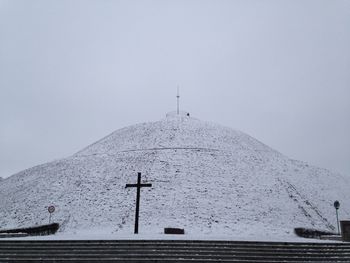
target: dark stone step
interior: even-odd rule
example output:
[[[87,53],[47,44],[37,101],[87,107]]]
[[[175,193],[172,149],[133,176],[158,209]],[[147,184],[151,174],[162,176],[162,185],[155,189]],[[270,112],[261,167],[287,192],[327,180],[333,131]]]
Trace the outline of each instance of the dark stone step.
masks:
[[[100,248],[109,249],[155,249],[153,248],[161,249],[212,249],[229,250],[233,249],[246,250],[255,250],[259,249],[264,250],[298,250],[302,251],[317,250],[345,250],[349,251],[350,247],[328,246],[314,246],[310,247],[306,246],[299,247],[295,246],[256,246],[254,245],[250,246],[244,245],[246,246],[217,246],[219,245],[211,246],[208,245],[204,246],[199,246],[191,245],[193,246],[180,245],[176,246],[172,245],[161,245],[149,244],[141,245],[143,244],[131,245],[92,245],[88,244],[74,245],[65,244],[55,245],[54,244],[40,245],[36,244],[20,245],[7,244],[0,246],[0,250],[13,249],[71,249],[102,249]]]
[[[311,248],[304,247],[300,248],[295,247],[291,248],[285,247],[224,247],[193,247],[183,246],[179,247],[165,246],[139,246],[135,247],[125,246],[85,246],[34,246],[19,247],[15,246],[8,246],[6,247],[0,247],[0,253],[6,251],[35,251],[50,250],[48,251],[57,250],[95,250],[95,251],[104,249],[111,250],[129,250],[127,251],[136,250],[155,250],[159,251],[166,250],[170,250],[174,251],[181,250],[192,250],[203,251],[208,250],[225,252],[226,251],[247,251],[245,252],[256,251],[288,252],[297,253],[314,253],[335,252],[350,253],[350,248],[325,247]]]
[[[87,260],[98,260],[102,261],[113,260],[137,260],[145,262],[145,261],[149,262],[156,261],[162,262],[165,260],[200,260],[204,261],[215,260],[219,262],[223,260],[236,260],[246,261],[250,260],[251,262],[255,261],[262,260],[270,262],[349,262],[349,258],[330,257],[326,258],[320,257],[307,258],[309,257],[299,258],[290,257],[266,256],[262,257],[254,256],[242,256],[228,257],[220,256],[222,257],[212,256],[189,256],[191,257],[183,256],[179,257],[173,256],[166,256],[162,255],[149,257],[146,256],[138,257],[132,254],[128,256],[124,256],[86,257],[71,256],[63,257],[36,257],[32,256],[28,257],[0,257],[0,262],[11,260],[35,260],[39,261],[48,260],[70,260],[74,259]]]
[[[201,263],[224,262],[239,262],[246,263],[244,262],[255,263],[282,263],[278,260],[270,260],[258,259],[254,260],[234,259],[225,260],[225,259],[219,261],[207,259],[208,260],[198,259],[190,259],[192,260],[184,259],[156,259],[152,260],[144,259],[119,259],[115,258],[111,259],[80,259],[72,258],[70,259],[66,259],[62,260],[58,259],[48,259],[44,261],[44,262],[51,263],[49,262],[58,263],[65,263],[69,262],[80,263],[108,263],[115,262],[138,263],[143,263],[147,262],[147,263],[151,262],[156,263],[173,263],[177,262],[184,263]],[[6,263],[15,263],[19,262],[22,263],[26,263],[43,262],[43,261],[37,259],[18,259],[14,260],[6,260]],[[328,263],[331,261],[307,261],[310,262],[324,263]],[[285,263],[300,263],[300,261],[289,261]],[[332,261],[335,262],[340,262],[338,261]]]
[[[64,253],[100,253],[104,252],[119,253],[129,252],[131,251],[140,253],[145,252],[160,253],[164,252],[171,253],[177,252],[192,253],[202,253],[206,252],[215,253],[261,253],[298,254],[339,254],[343,255],[346,254],[350,254],[350,250],[336,249],[321,249],[315,250],[285,249],[268,249],[234,248],[230,249],[216,248],[172,248],[161,248],[157,247],[149,248],[140,247],[131,249],[129,248],[93,248],[89,247],[83,248],[72,248],[68,247],[64,248],[53,248],[47,249],[39,248],[35,249],[29,248],[20,248],[22,249],[14,248],[0,249],[0,253]]]
[[[80,253],[86,255],[86,254],[117,253],[131,253],[129,252],[138,253],[184,253],[188,254],[193,253],[193,254],[197,253],[226,254],[237,254],[241,253],[258,254],[284,254],[299,255],[297,254],[306,255],[311,255],[315,254],[322,255],[324,254],[329,255],[333,254],[342,255],[350,255],[350,251],[346,250],[314,250],[310,251],[300,250],[275,250],[259,249],[255,250],[239,249],[204,249],[161,249],[157,248],[151,249],[140,248],[136,249],[92,249],[88,247],[85,249],[73,249],[69,248],[65,249],[38,249],[34,250],[26,248],[20,250],[16,249],[12,249],[0,250],[0,254],[10,253],[15,254],[25,254],[29,253],[34,254],[69,254]]]
[[[145,244],[151,243],[152,244],[187,244],[185,245],[196,244],[200,245],[203,244],[216,244],[221,246],[225,244],[230,245],[237,245],[235,244],[244,245],[269,245],[273,246],[275,245],[292,246],[296,245],[301,246],[305,245],[308,246],[329,245],[346,246],[350,247],[350,243],[344,242],[324,242],[326,243],[320,242],[275,242],[253,241],[234,241],[200,240],[0,240],[0,245],[4,243],[16,243],[20,244],[29,243],[45,244],[49,243],[54,244],[66,243],[73,244],[77,243],[88,244],[136,244],[140,243]]]
[[[194,243],[180,242],[176,243],[172,242],[135,242],[131,241],[125,242],[91,242],[77,241],[73,242],[69,241],[64,242],[46,241],[39,242],[35,241],[23,241],[19,242],[13,241],[0,241],[0,247],[12,245],[10,246],[88,246],[92,245],[97,246],[140,246],[140,245],[147,246],[170,246],[174,247],[179,246],[197,246],[209,247],[207,246],[216,247],[214,246],[223,247],[282,247],[339,247],[350,248],[350,243],[286,243],[258,243],[254,242],[250,243],[220,243],[212,242],[200,243],[202,242]]]
[[[320,259],[324,260],[334,258],[346,260],[350,263],[350,255],[332,254],[323,254],[301,255],[291,254],[255,253],[226,253],[222,254],[218,253],[180,253],[137,253],[131,252],[129,253],[105,253],[101,254],[97,253],[96,254],[90,253],[91,254],[77,253],[51,254],[47,254],[27,253],[23,254],[5,253],[0,256],[0,258],[6,257],[7,258],[30,258],[34,257],[51,258],[69,258],[73,257],[84,258],[100,258],[119,257],[128,258],[132,257],[145,258],[156,258],[160,257],[169,258],[191,258],[195,257],[208,258],[234,258],[238,257],[245,258],[252,257],[261,258],[265,258],[267,257],[272,258],[307,259]]]

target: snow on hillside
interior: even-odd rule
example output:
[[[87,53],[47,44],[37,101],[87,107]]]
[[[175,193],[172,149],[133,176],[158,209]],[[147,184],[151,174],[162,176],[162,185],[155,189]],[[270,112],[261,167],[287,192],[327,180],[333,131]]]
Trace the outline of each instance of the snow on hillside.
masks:
[[[311,166],[306,163],[289,159],[244,133],[189,117],[183,114],[179,116],[171,114],[161,121],[134,125],[118,130],[70,157],[30,168],[3,180],[0,186],[0,228],[6,228],[48,223],[47,205],[56,205],[56,211],[52,218],[61,224],[63,233],[71,233],[104,227],[116,234],[133,233],[134,215],[135,189],[125,189],[125,183],[136,183],[137,172],[142,172],[142,181],[153,183],[153,188],[141,189],[140,233],[162,233],[164,227],[182,227],[190,235],[212,235],[241,236],[256,234],[263,236],[292,236],[294,227],[311,227],[326,230],[334,230],[336,225],[333,203],[337,199],[341,202],[340,218],[349,218],[350,212],[345,206],[350,198],[350,179],[326,170]]]

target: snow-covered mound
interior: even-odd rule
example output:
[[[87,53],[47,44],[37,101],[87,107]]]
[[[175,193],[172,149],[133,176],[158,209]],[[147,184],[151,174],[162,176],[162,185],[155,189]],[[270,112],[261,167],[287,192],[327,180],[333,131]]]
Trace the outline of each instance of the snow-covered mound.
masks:
[[[152,188],[141,189],[140,233],[162,233],[164,227],[182,227],[188,234],[241,236],[258,235],[276,236],[293,235],[293,227],[311,227],[326,230],[334,230],[336,226],[333,202],[338,199],[342,205],[340,212],[342,218],[350,218],[350,205],[345,205],[350,199],[350,180],[337,174],[286,157],[244,133],[214,124],[194,119],[186,113],[179,114],[168,114],[166,118],[157,122],[139,124],[120,129],[68,158],[44,164],[25,170],[2,181],[0,185],[0,228],[20,227],[48,223],[47,205],[56,205],[56,210],[52,218],[62,225],[61,231],[69,233],[83,229],[110,228],[115,234],[133,232],[135,201],[135,189],[125,189],[125,183],[136,183],[137,172],[142,172],[142,181],[152,183]]]

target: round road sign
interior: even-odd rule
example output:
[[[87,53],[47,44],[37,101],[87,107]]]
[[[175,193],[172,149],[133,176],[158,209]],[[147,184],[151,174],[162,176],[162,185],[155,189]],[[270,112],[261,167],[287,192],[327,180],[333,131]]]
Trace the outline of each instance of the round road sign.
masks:
[[[48,212],[51,213],[53,213],[55,211],[55,207],[53,206],[49,206],[48,208]]]

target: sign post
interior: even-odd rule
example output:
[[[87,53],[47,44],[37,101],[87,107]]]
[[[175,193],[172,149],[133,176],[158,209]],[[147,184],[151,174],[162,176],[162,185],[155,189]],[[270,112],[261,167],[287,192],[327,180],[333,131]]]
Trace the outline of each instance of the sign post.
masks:
[[[51,222],[51,216],[54,211],[55,211],[55,207],[51,205],[51,206],[48,207],[49,217],[49,225]]]
[[[339,226],[338,211],[338,210],[340,206],[340,204],[338,200],[337,199],[334,203],[334,206],[336,210],[337,225],[338,232],[338,236],[340,233]]]

